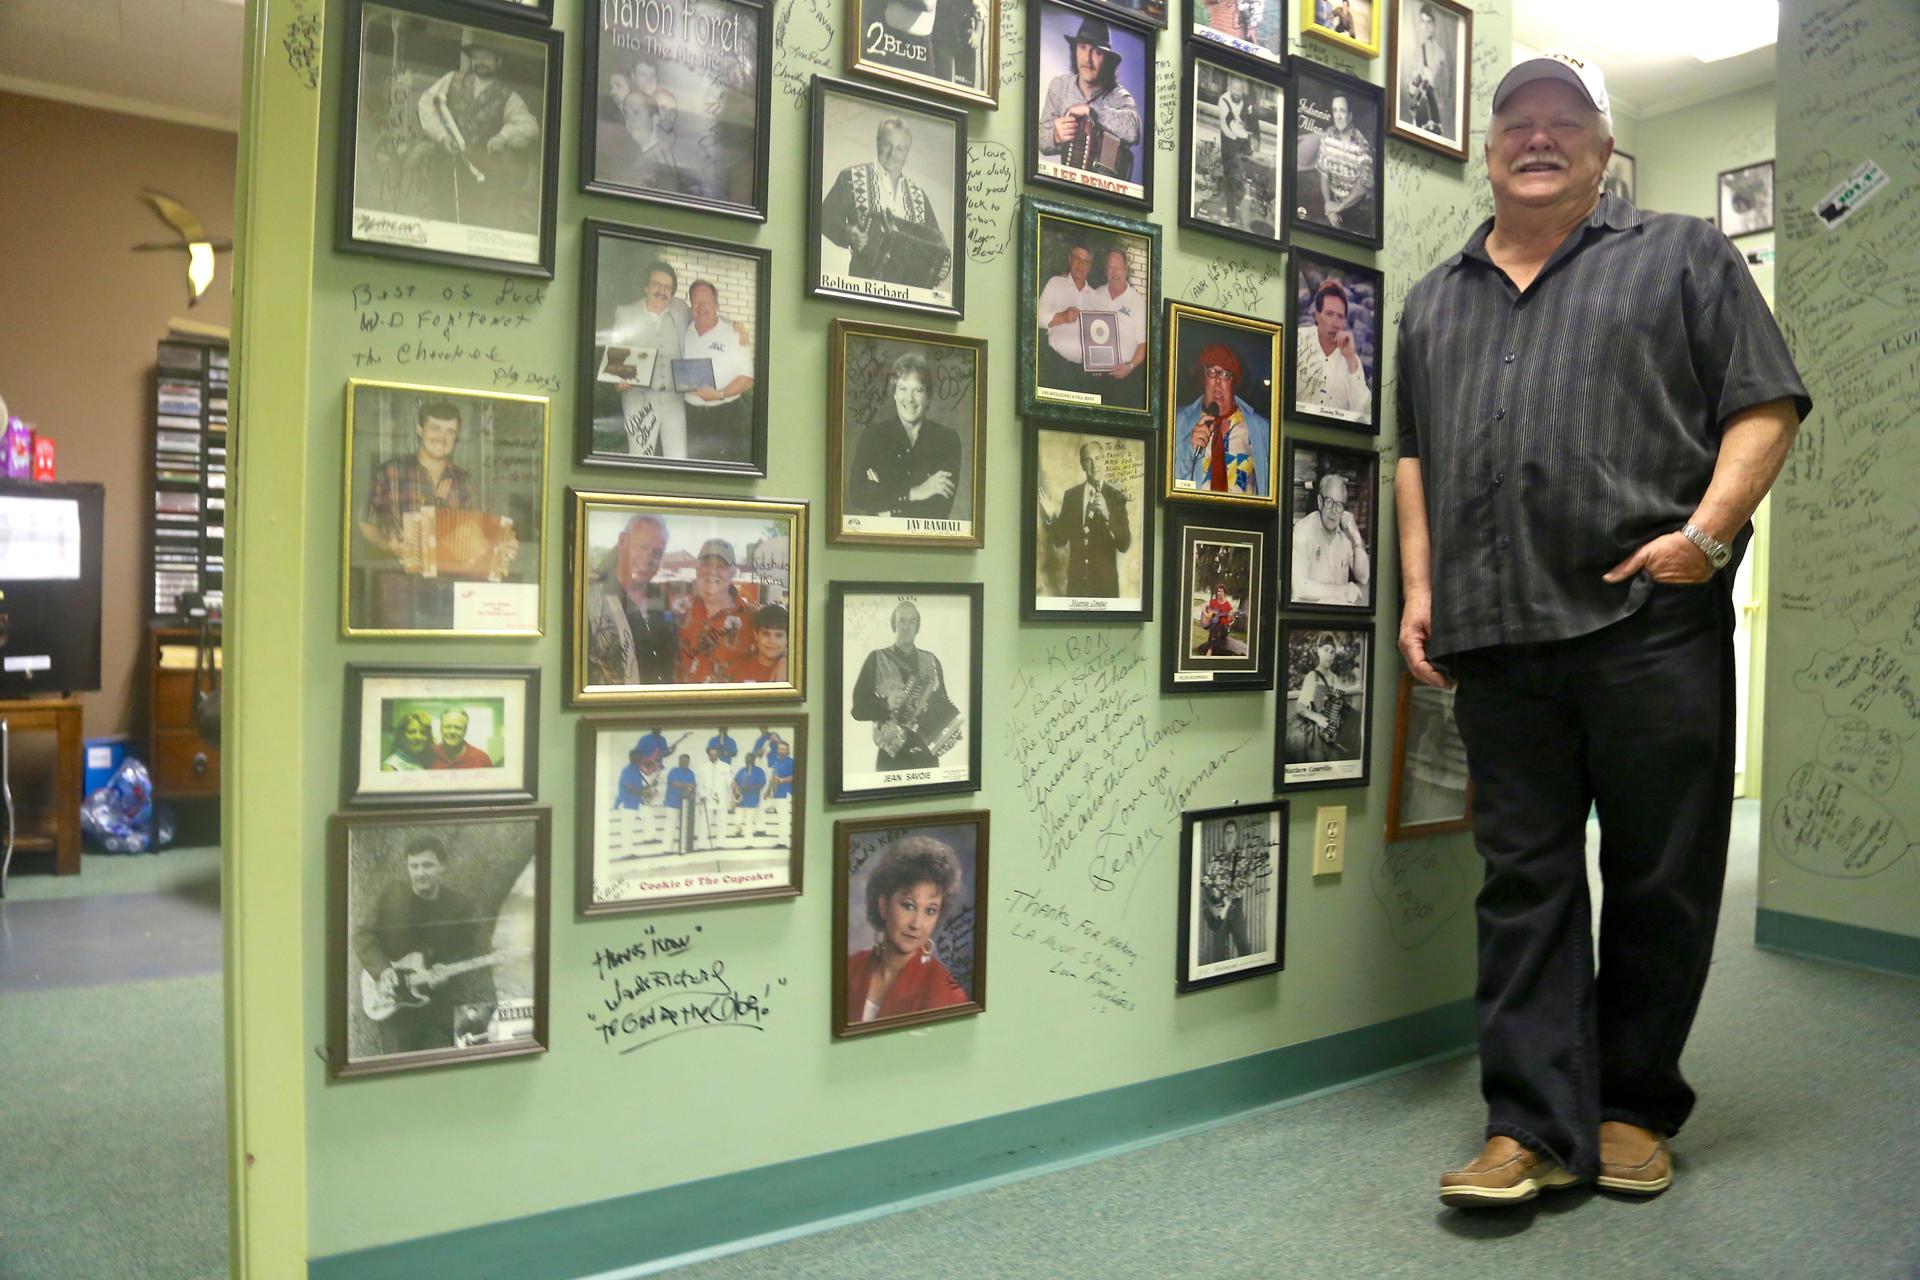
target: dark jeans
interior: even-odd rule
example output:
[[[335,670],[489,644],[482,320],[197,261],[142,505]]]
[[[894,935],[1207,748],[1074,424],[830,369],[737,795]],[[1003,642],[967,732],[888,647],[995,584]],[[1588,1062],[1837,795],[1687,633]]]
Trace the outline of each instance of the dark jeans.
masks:
[[[1475,788],[1472,824],[1487,873],[1477,901],[1480,964],[1476,996],[1488,1136],[1506,1134],[1584,1177],[1596,1175],[1599,1122],[1621,1119],[1667,1135],[1678,1131],[1696,1100],[1678,1064],[1707,976],[1724,878],[1731,807],[1734,713],[1731,603],[1726,585],[1717,579],[1701,586],[1654,586],[1647,602],[1631,616],[1590,635],[1547,644],[1496,647],[1455,655],[1456,714]],[[1598,806],[1604,895],[1596,979],[1584,845],[1589,805]]]

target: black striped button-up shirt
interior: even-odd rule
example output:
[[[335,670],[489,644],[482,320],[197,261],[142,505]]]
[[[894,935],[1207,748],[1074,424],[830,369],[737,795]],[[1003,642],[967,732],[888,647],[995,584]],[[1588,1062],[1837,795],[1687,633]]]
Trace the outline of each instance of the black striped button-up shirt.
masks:
[[[1489,218],[1461,250],[1418,281],[1407,299],[1400,326],[1397,403],[1401,457],[1420,459],[1430,534],[1433,610],[1429,654],[1438,657],[1484,646],[1546,642],[1587,634],[1629,615],[1647,599],[1650,579],[1608,585],[1602,576],[1647,540],[1679,529],[1698,507],[1715,467],[1722,424],[1736,413],[1776,399],[1793,398],[1803,419],[1811,403],[1782,337],[1739,252],[1712,225],[1691,216],[1643,213],[1618,196],[1605,195],[1586,224],[1568,236],[1524,292],[1486,254]]]

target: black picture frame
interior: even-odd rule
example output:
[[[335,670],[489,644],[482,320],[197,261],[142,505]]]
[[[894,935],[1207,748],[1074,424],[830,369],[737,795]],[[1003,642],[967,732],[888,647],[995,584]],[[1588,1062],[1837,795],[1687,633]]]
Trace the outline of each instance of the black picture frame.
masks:
[[[1390,5],[1388,62],[1386,72],[1387,118],[1391,135],[1461,162],[1467,161],[1471,127],[1473,31],[1473,12],[1455,0],[1379,0]],[[1450,77],[1444,101],[1435,76],[1423,76],[1401,65],[1420,45],[1417,16],[1402,37],[1402,13],[1409,8],[1445,13],[1457,23],[1450,62],[1442,62]],[[1438,119],[1449,114],[1456,127],[1452,134],[1422,124],[1425,119]]]
[[[1288,417],[1374,438],[1378,433],[1382,418],[1385,289],[1383,273],[1375,268],[1294,245],[1288,264],[1288,307],[1286,323],[1283,411]],[[1310,344],[1309,359],[1313,350],[1324,351],[1317,339],[1318,317],[1323,310],[1331,317],[1331,298],[1323,302],[1317,295],[1330,281],[1339,283],[1345,311],[1340,322],[1341,331],[1352,334],[1367,394],[1366,419],[1342,416],[1343,412],[1357,414],[1350,382],[1317,369],[1310,374],[1302,370],[1302,344]]]
[[[560,32],[497,11],[444,0],[347,0],[344,28],[345,61],[340,98],[340,133],[335,200],[335,251],[550,279],[554,277],[563,42]],[[429,136],[417,110],[405,114],[400,136],[370,142],[373,152],[389,151],[394,180],[411,188],[405,197],[382,192],[377,203],[359,205],[363,56],[369,17],[376,10],[462,29],[462,36],[482,32],[496,52],[521,45],[540,52],[545,80],[537,97],[541,113],[537,176],[539,186],[535,230],[510,233],[531,242],[523,255],[507,257],[450,247],[425,247],[417,241],[435,233],[429,222],[450,227],[441,234],[456,246],[470,225],[497,241],[507,230],[461,219],[461,194],[497,201],[502,181],[513,173],[502,160],[488,192],[480,165],[495,166],[491,160],[450,153]],[[453,221],[413,209],[379,207],[411,200],[438,213],[453,208]],[[429,200],[421,193],[445,186],[446,204],[437,193]],[[457,54],[451,71],[458,75],[463,57]],[[443,168],[447,182],[437,182]],[[536,105],[521,99],[529,111]]]
[[[807,293],[814,297],[906,310],[956,319],[963,318],[965,305],[967,113],[963,110],[864,84],[815,74],[810,81],[810,137],[807,224]],[[950,199],[933,212],[937,237],[945,242],[945,274],[929,286],[852,274],[851,249],[831,239],[835,226],[851,228],[846,216],[826,211],[827,200],[856,202],[857,170],[873,168],[872,160],[854,160],[829,183],[824,167],[837,156],[871,156],[877,153],[876,133],[868,130],[886,118],[900,118],[910,127],[915,150],[931,129],[946,129],[951,135]],[[889,233],[900,246],[897,264],[891,252],[885,261],[886,270],[924,280],[934,276],[937,251],[925,234],[902,227]],[[829,258],[823,240],[849,253],[848,275],[829,277],[823,264]],[[931,205],[931,195],[916,176],[936,170],[914,165],[910,151],[905,174]],[[840,112],[848,119],[830,120],[830,96],[856,104]],[[941,163],[935,169],[945,177],[949,167]],[[839,179],[851,175],[846,188]]]
[[[770,372],[771,252],[765,248],[588,218],[582,224],[582,267],[576,376],[581,389],[577,397],[575,456],[580,465],[765,477],[768,458],[767,394]],[[628,395],[659,396],[662,391],[625,392],[599,378],[611,337],[618,336],[621,314],[635,303],[616,304],[610,328],[603,323],[602,270],[610,245],[653,245],[676,278],[675,304],[684,308],[695,284],[704,281],[729,294],[737,288],[738,269],[729,260],[748,265],[755,293],[750,320],[753,383],[742,396],[749,401],[743,416],[738,401],[704,411],[681,400],[687,458],[615,452],[612,443],[634,444],[625,405]],[[721,314],[707,336],[732,350],[709,352],[709,359],[731,358],[737,368],[741,314],[727,311],[725,295],[720,296]],[[700,338],[689,322],[675,329],[682,353]],[[702,424],[702,415],[728,412],[724,424]],[[693,457],[698,439],[714,457]],[[643,400],[641,410],[652,427],[658,420]],[[657,382],[664,353],[656,350],[653,358]],[[659,434],[647,433],[648,440],[664,448]],[[723,437],[733,448],[716,447]],[[614,430],[604,428],[611,412]]]
[[[902,327],[836,317],[830,322],[827,419],[828,491],[827,540],[834,543],[914,547],[982,548],[985,536],[988,340],[941,331]],[[876,375],[884,380],[883,390],[896,384],[893,374],[880,368],[890,352],[904,358],[910,350],[922,357],[931,385],[922,385],[924,412],[919,439],[929,459],[913,475],[939,466],[936,449],[958,458],[948,513],[938,516],[939,497],[918,504],[926,515],[900,515],[871,509],[901,496],[897,488],[859,512],[847,508],[862,505],[859,494],[874,495],[901,464],[896,443],[905,438],[897,415],[884,408],[850,441],[848,379],[858,376],[871,387]],[[858,474],[867,431],[886,443],[875,450],[866,467],[880,483],[865,484]],[[960,438],[941,447],[937,431],[950,432]],[[966,385],[966,402],[954,402],[957,384]]]
[[[1384,222],[1384,169],[1387,120],[1383,88],[1302,57],[1295,57],[1289,65],[1294,112],[1293,127],[1288,130],[1289,227],[1302,230],[1328,238],[1376,249],[1382,247]],[[1344,96],[1353,112],[1352,126],[1367,143],[1365,179],[1371,186],[1371,197],[1359,202],[1359,207],[1370,208],[1370,216],[1357,219],[1354,226],[1336,226],[1315,209],[1322,208],[1323,198],[1317,165],[1320,140],[1332,118],[1332,99]],[[1303,162],[1314,170],[1310,179],[1304,170]],[[1354,110],[1355,103],[1364,103],[1364,110]],[[1370,135],[1365,121],[1372,120]]]
[[[342,708],[343,719],[341,803],[343,807],[428,807],[529,803],[536,799],[541,673],[537,666],[348,663]],[[466,712],[459,766],[447,766],[443,726],[435,715],[457,708]],[[409,764],[402,735],[421,726],[417,716],[426,716],[426,753]],[[496,719],[479,744],[472,729],[475,710],[496,711]],[[381,714],[368,723],[369,702],[377,699]],[[476,750],[488,756],[483,766],[472,757]],[[395,716],[407,717],[411,724],[395,722]],[[420,774],[418,787],[408,784]]]
[[[1375,682],[1374,623],[1330,618],[1289,618],[1281,626],[1283,646],[1279,706],[1275,719],[1274,792],[1279,793],[1317,789],[1365,788],[1369,783]],[[1339,694],[1339,718],[1324,727],[1295,714],[1302,694],[1319,701],[1319,688],[1308,690],[1305,678],[1317,663],[1317,639],[1323,632],[1335,638],[1331,693]],[[1356,658],[1361,679],[1356,685],[1341,665]],[[1332,746],[1344,754],[1320,759]],[[1330,727],[1336,735],[1330,743],[1323,730]],[[1360,706],[1354,706],[1354,693],[1359,695]]]
[[[726,708],[692,713],[582,717],[576,729],[576,912],[582,918],[794,898],[804,889],[807,784],[811,768],[807,713],[797,710]],[[743,773],[752,767],[766,775],[753,793],[755,804],[707,804],[705,797],[714,774]],[[664,793],[683,754],[695,760],[694,800],[677,805],[666,803]],[[782,781],[760,740],[767,732],[787,745],[791,772]],[[641,797],[627,795],[627,769],[617,767],[622,744],[634,743],[624,754],[640,780]],[[734,744],[734,753],[709,770],[706,751],[717,739]],[[642,772],[650,736],[661,735],[655,777]],[[753,809],[751,828],[741,817],[747,808]]]
[[[1088,6],[1136,23],[1148,25],[1163,31],[1169,27],[1169,12],[1171,0],[1141,0],[1137,3],[1128,3],[1123,0],[1081,0]]]
[[[1616,147],[1606,165],[1602,182],[1603,193],[1617,195],[1632,203],[1637,203],[1637,161],[1634,155]]]
[[[1026,181],[1152,213],[1153,206],[1157,99],[1156,28],[1124,17],[1109,7],[1072,0],[1029,0],[1026,57]],[[1120,67],[1138,66],[1144,70],[1141,92],[1115,80],[1134,99],[1141,130],[1129,153],[1116,152],[1113,167],[1122,153],[1128,155],[1127,178],[1048,158],[1041,145],[1044,103],[1051,81],[1061,74],[1073,75],[1071,32],[1087,31],[1086,22],[1103,24],[1110,42],[1124,35],[1127,48],[1113,47],[1121,56]],[[1055,38],[1066,39],[1070,50],[1065,72],[1048,73],[1049,51]]]
[[[957,55],[946,64],[953,70],[944,78],[932,70],[952,53],[952,32],[945,29],[946,13],[933,6],[910,6],[905,10],[918,21],[930,23],[929,28],[916,35],[911,29],[903,30],[887,23],[896,0],[844,0],[846,14],[844,43],[847,72],[885,80],[918,92],[992,110],[998,108],[1000,89],[1000,38],[1003,0],[972,0],[978,20],[978,44],[970,74],[962,73]],[[927,70],[914,69],[915,62],[925,64]],[[973,78],[980,80],[979,87],[969,87]]]
[[[484,9],[520,20],[550,25],[554,17],[554,0],[454,0],[458,3]]]
[[[1037,422],[1029,423],[1024,434],[1022,485],[1021,618],[1026,621],[1099,622],[1142,622],[1151,620],[1154,603],[1154,506],[1158,491],[1157,444],[1150,433],[1126,429]],[[1085,491],[1089,482],[1081,456],[1085,446],[1100,443],[1101,485],[1120,491],[1121,503],[1106,495],[1107,515],[1089,514]],[[1055,511],[1049,518],[1044,499],[1049,488],[1056,492]],[[1105,582],[1104,556],[1115,556],[1111,584]],[[1137,591],[1127,591],[1130,578],[1138,583]],[[1101,592],[1109,584],[1115,589],[1112,595]]]
[[[1775,225],[1775,160],[1770,159],[1719,172],[1716,179],[1716,207],[1717,225],[1729,239],[1773,232]]]
[[[545,806],[336,812],[329,830],[327,950],[327,1062],[332,1078],[343,1079],[544,1054],[550,1045],[551,811]],[[434,840],[457,859],[441,858],[443,886],[474,904],[476,927],[485,901],[493,900],[490,962],[467,969],[512,983],[505,1000],[495,981],[485,983],[493,998],[483,1001],[463,1000],[459,974],[443,990],[422,991],[420,1005],[393,1009],[396,992],[384,991],[357,942],[369,939],[368,917],[383,912],[403,914],[406,900],[396,892],[409,881],[410,844]],[[438,1014],[446,1010],[441,1000],[453,1001],[445,1045],[412,1043],[439,1037]],[[503,946],[500,915],[511,905],[515,917],[503,936],[529,935],[528,944]],[[385,890],[357,889],[362,875],[385,881]],[[395,969],[412,968],[410,954],[384,957]],[[523,834],[503,836],[487,828],[525,827]],[[486,1009],[486,1024],[477,1027],[479,1010]],[[524,971],[518,965],[523,950],[529,963]],[[459,1044],[463,1029],[474,1043]]]
[[[841,580],[828,583],[827,642],[828,713],[825,725],[827,798],[834,804],[977,792],[982,784],[983,584],[977,583]],[[966,621],[956,623],[951,605],[940,609],[933,625],[920,624],[915,645],[938,662],[940,689],[917,693],[918,715],[891,748],[882,739],[897,721],[878,689],[870,706],[860,677],[871,669],[878,685],[898,675],[880,666],[880,651],[891,649],[897,632],[893,615],[902,603],[913,602],[917,616],[936,611],[921,607],[939,599],[964,602]],[[897,758],[931,754],[936,763],[887,765],[887,753]],[[964,699],[954,699],[951,688],[957,673],[969,683]],[[939,757],[963,751],[965,766],[938,764]],[[869,769],[847,767],[871,755],[876,763]],[[956,733],[965,739],[936,750],[939,742]],[[930,693],[940,693],[948,708],[930,702]],[[938,655],[922,638],[939,644],[947,653]],[[931,715],[935,722],[929,727],[921,718]]]
[[[1299,0],[1267,0],[1262,15],[1272,14],[1272,26],[1264,32],[1238,34],[1215,27],[1210,22],[1210,0],[1186,0],[1184,44],[1235,54],[1252,64],[1278,71],[1285,70],[1289,59],[1288,48],[1289,12]]]
[[[1283,323],[1169,299],[1165,306],[1166,382],[1162,458],[1162,496],[1169,504],[1186,503],[1273,512],[1277,502],[1282,376],[1278,368],[1285,330]],[[1211,418],[1206,412],[1210,387],[1200,357],[1224,346],[1230,355],[1206,362],[1205,366],[1237,371],[1233,386],[1237,424],[1231,417]],[[1226,489],[1213,489],[1212,446],[1218,442],[1224,451],[1244,427],[1247,453],[1222,457]],[[1194,443],[1196,429],[1208,429],[1199,446]],[[1242,490],[1251,467],[1251,491]]]
[[[1162,692],[1184,694],[1273,689],[1276,611],[1270,590],[1278,546],[1272,515],[1228,508],[1169,505],[1164,514],[1164,556],[1162,615]],[[1213,626],[1206,607],[1217,593],[1199,588],[1204,576],[1226,585],[1224,600],[1229,608]]]
[[[1270,250],[1281,250],[1287,243],[1289,179],[1287,134],[1294,119],[1289,81],[1269,64],[1228,56],[1191,42],[1184,48],[1180,118],[1180,225]],[[1219,77],[1236,78],[1255,88],[1250,98],[1256,142],[1262,137],[1266,121],[1257,99],[1264,90],[1274,108],[1269,207],[1270,234],[1260,232],[1260,219],[1249,214],[1245,226],[1206,215],[1216,196],[1224,196],[1231,205],[1231,192],[1211,191],[1204,201],[1197,190],[1199,173],[1209,174],[1220,187],[1228,183],[1225,142],[1218,139],[1220,124],[1210,124],[1213,137],[1203,137],[1198,117],[1209,70]],[[1258,173],[1263,145],[1257,145],[1241,163],[1243,175],[1250,165],[1254,174],[1240,180],[1242,211],[1257,206],[1263,185]],[[1217,98],[1210,109],[1217,117],[1224,115]],[[1210,155],[1202,156],[1202,146],[1213,146]]]
[[[833,916],[829,947],[830,1036],[845,1039],[976,1015],[986,1010],[990,898],[990,813],[987,809],[900,814],[836,821],[834,828]],[[868,917],[870,877],[883,874],[890,880],[930,870],[937,874],[941,862],[958,875],[952,900],[942,892],[940,912],[930,934],[918,941],[918,960],[911,958],[881,998],[874,1018],[865,1017],[866,993],[857,978],[868,972],[873,951],[888,943],[887,930],[875,930]],[[895,852],[902,839],[921,837],[917,846]],[[858,951],[853,944],[872,937],[872,946]],[[946,856],[930,848],[925,841],[938,842]]]
[[[734,91],[734,119],[721,121],[705,93],[716,82],[695,79],[695,52],[677,39],[685,54],[675,58],[659,50],[670,35],[638,27],[629,37],[654,51],[650,64],[657,81],[663,64],[674,72],[674,84],[656,84],[655,94],[667,93],[675,125],[672,144],[662,151],[659,99],[651,109],[632,95],[646,93],[633,76],[636,44],[624,46],[603,38],[603,21],[613,21],[609,0],[581,0],[580,13],[585,48],[581,64],[579,122],[579,183],[587,193],[759,222],[767,220],[774,47],[772,0],[697,0],[701,6],[733,9],[732,19],[751,18],[758,63]],[[726,144],[719,134],[737,135],[740,99],[750,99],[753,137],[732,151],[746,153],[732,168],[733,180],[721,183],[704,174],[706,191],[687,191],[686,160],[695,155],[708,159]],[[649,143],[637,149],[622,172],[618,156],[602,157],[603,144],[625,149],[619,139],[638,127],[648,128]],[[700,138],[682,137],[677,123],[695,119],[712,122],[708,133]],[[713,29],[691,21],[674,24],[679,32]],[[616,101],[625,86],[630,107]]]
[[[1021,202],[1019,367],[1017,390],[1020,413],[1064,422],[1150,429],[1159,421],[1161,388],[1160,353],[1162,236],[1160,226],[1106,211],[1025,195]],[[1111,394],[1090,379],[1083,366],[1078,371],[1055,363],[1057,357],[1041,338],[1040,298],[1056,277],[1069,274],[1057,269],[1059,247],[1083,239],[1093,260],[1103,266],[1117,250],[1128,259],[1131,274],[1133,258],[1144,255],[1146,288],[1129,278],[1129,288],[1145,301],[1144,338],[1136,350],[1141,391],[1138,395],[1118,387]],[[1046,261],[1049,244],[1055,249],[1056,261]],[[1087,280],[1090,288],[1095,276],[1090,268]]]
[[[1376,451],[1319,443],[1294,436],[1286,441],[1285,500],[1280,507],[1283,554],[1279,572],[1281,609],[1371,616],[1376,606],[1378,577],[1379,455]],[[1311,555],[1313,549],[1300,538],[1303,524],[1324,519],[1319,489],[1328,473],[1341,477],[1346,494],[1343,516],[1352,515],[1367,556],[1367,581],[1354,584],[1350,565],[1346,591],[1303,585],[1302,576],[1307,566],[1297,562],[1298,555]],[[1343,601],[1334,597],[1357,594],[1350,589],[1358,587],[1357,598]],[[1337,530],[1328,537],[1345,540],[1344,528]]]
[[[1181,818],[1175,986],[1182,995],[1279,972],[1284,969],[1287,899],[1289,805],[1284,799],[1182,812]],[[1235,826],[1234,848],[1223,848],[1226,826]],[[1257,819],[1262,833],[1250,842],[1247,832]],[[1206,857],[1196,856],[1205,844],[1213,845]],[[1245,946],[1245,953],[1222,955]]]

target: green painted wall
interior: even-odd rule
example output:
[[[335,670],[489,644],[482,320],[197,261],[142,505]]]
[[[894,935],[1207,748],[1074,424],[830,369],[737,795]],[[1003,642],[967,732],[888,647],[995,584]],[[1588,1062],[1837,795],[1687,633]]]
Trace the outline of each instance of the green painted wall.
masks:
[[[1274,694],[1168,698],[1158,694],[1158,625],[1078,630],[1017,624],[1019,421],[1012,408],[1017,226],[1012,202],[991,213],[1010,247],[970,263],[965,333],[992,336],[987,549],[937,554],[830,548],[823,542],[826,322],[842,308],[802,298],[805,77],[840,68],[839,4],[782,2],[772,141],[773,221],[761,229],[578,194],[575,151],[582,6],[559,4],[567,41],[557,279],[544,287],[487,276],[334,254],[330,248],[343,11],[337,0],[275,0],[285,21],[325,15],[317,202],[282,201],[258,216],[311,222],[310,336],[295,335],[310,373],[306,412],[252,427],[265,467],[236,537],[298,556],[297,590],[245,596],[236,607],[299,618],[302,679],[294,688],[271,673],[282,652],[241,647],[307,762],[295,780],[267,753],[235,763],[235,776],[287,805],[299,833],[298,915],[265,918],[301,956],[306,1049],[325,1042],[325,822],[336,801],[344,664],[355,660],[541,662],[547,671],[539,797],[554,809],[552,1052],[535,1059],[333,1084],[316,1054],[304,1051],[309,1254],[319,1256],[608,1197],[986,1116],[1230,1059],[1435,1006],[1471,990],[1474,857],[1465,837],[1386,849],[1382,841],[1397,672],[1392,507],[1384,510],[1371,789],[1312,793],[1295,803],[1286,973],[1176,1000],[1172,986],[1177,810],[1269,795]],[[894,809],[989,807],[995,812],[989,1010],[979,1018],[840,1044],[828,1037],[831,820],[886,807],[826,808],[817,772],[809,796],[807,893],[796,901],[585,922],[573,918],[574,713],[561,710],[563,494],[568,484],[673,492],[800,497],[815,503],[810,603],[820,618],[830,579],[915,577],[986,582],[986,787],[978,796]],[[546,637],[538,642],[338,640],[344,385],[351,375],[527,391],[530,377],[557,379],[549,486]],[[762,482],[643,477],[571,464],[580,220],[588,215],[736,238],[774,252],[772,474]],[[1047,730],[1026,722],[1013,694],[1019,674],[1048,682],[1087,640],[1147,657],[1122,685],[1154,731],[1187,724],[1164,748],[1171,774],[1123,829],[1147,837],[1145,859],[1104,892],[1088,876],[1096,833],[1079,834],[1051,870],[1043,863],[1010,743]],[[771,991],[764,1035],[677,1038],[625,1057],[602,1045],[586,1019],[601,994],[590,963],[598,948],[631,945],[649,929],[696,936],[695,959],[725,961],[736,985]],[[1387,173],[1389,320],[1416,275],[1453,250],[1490,208],[1483,171],[1391,144]],[[1278,316],[1285,292],[1282,258],[1177,229],[1173,110],[1162,109],[1158,219],[1166,229],[1166,295]],[[400,361],[415,328],[362,333],[354,289],[411,284],[428,298],[469,285],[483,309],[529,315],[501,360]],[[1016,937],[1016,889],[1128,942],[1139,957],[1117,980],[1130,1009],[1103,1007],[1083,983],[1057,975],[1044,936]],[[1003,110],[972,113],[971,139],[1022,159],[1024,8],[1005,12]],[[1307,875],[1306,834],[1317,802],[1350,806],[1346,874],[1316,883]],[[1480,13],[1474,62],[1478,119],[1511,43],[1503,5]],[[823,632],[815,626],[810,710],[819,745],[824,708]],[[1308,56],[1378,79],[1381,65],[1314,45]],[[290,65],[277,27],[252,47],[284,79]],[[1177,32],[1159,41],[1162,80],[1178,74]],[[241,1024],[240,1046],[286,1056]],[[285,850],[241,846],[240,858],[281,859]],[[270,336],[261,337],[256,368],[276,361]],[[252,123],[271,138],[274,115]]]
[[[1691,106],[1639,119],[1634,125],[1638,163],[1639,204],[1646,209],[1710,217],[1716,214],[1716,174],[1774,157],[1775,86],[1769,83]]]
[[[1920,937],[1920,577],[1913,568],[1920,539],[1920,462],[1915,405],[1920,402],[1920,141],[1913,124],[1920,101],[1920,11],[1906,0],[1788,0],[1782,4],[1779,94],[1779,310],[1816,405],[1774,494],[1763,831],[1759,905],[1764,909]],[[1846,221],[1828,230],[1810,211],[1867,159],[1884,169],[1892,183]]]

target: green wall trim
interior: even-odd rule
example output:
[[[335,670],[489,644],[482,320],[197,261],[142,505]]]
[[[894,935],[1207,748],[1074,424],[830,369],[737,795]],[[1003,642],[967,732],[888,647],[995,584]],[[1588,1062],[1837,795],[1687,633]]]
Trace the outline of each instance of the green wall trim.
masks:
[[[852,1216],[867,1216],[1104,1156],[1273,1106],[1299,1102],[1471,1049],[1475,1037],[1472,1001],[1463,999],[1399,1018],[1181,1073],[898,1138],[455,1232],[314,1259],[309,1265],[310,1280],[430,1280],[441,1277],[559,1280],[656,1271],[668,1263],[817,1229]]]
[[[1757,912],[1755,940],[1757,946],[1909,977],[1920,977],[1920,938],[1866,927],[1836,922],[1799,914],[1761,908]]]

